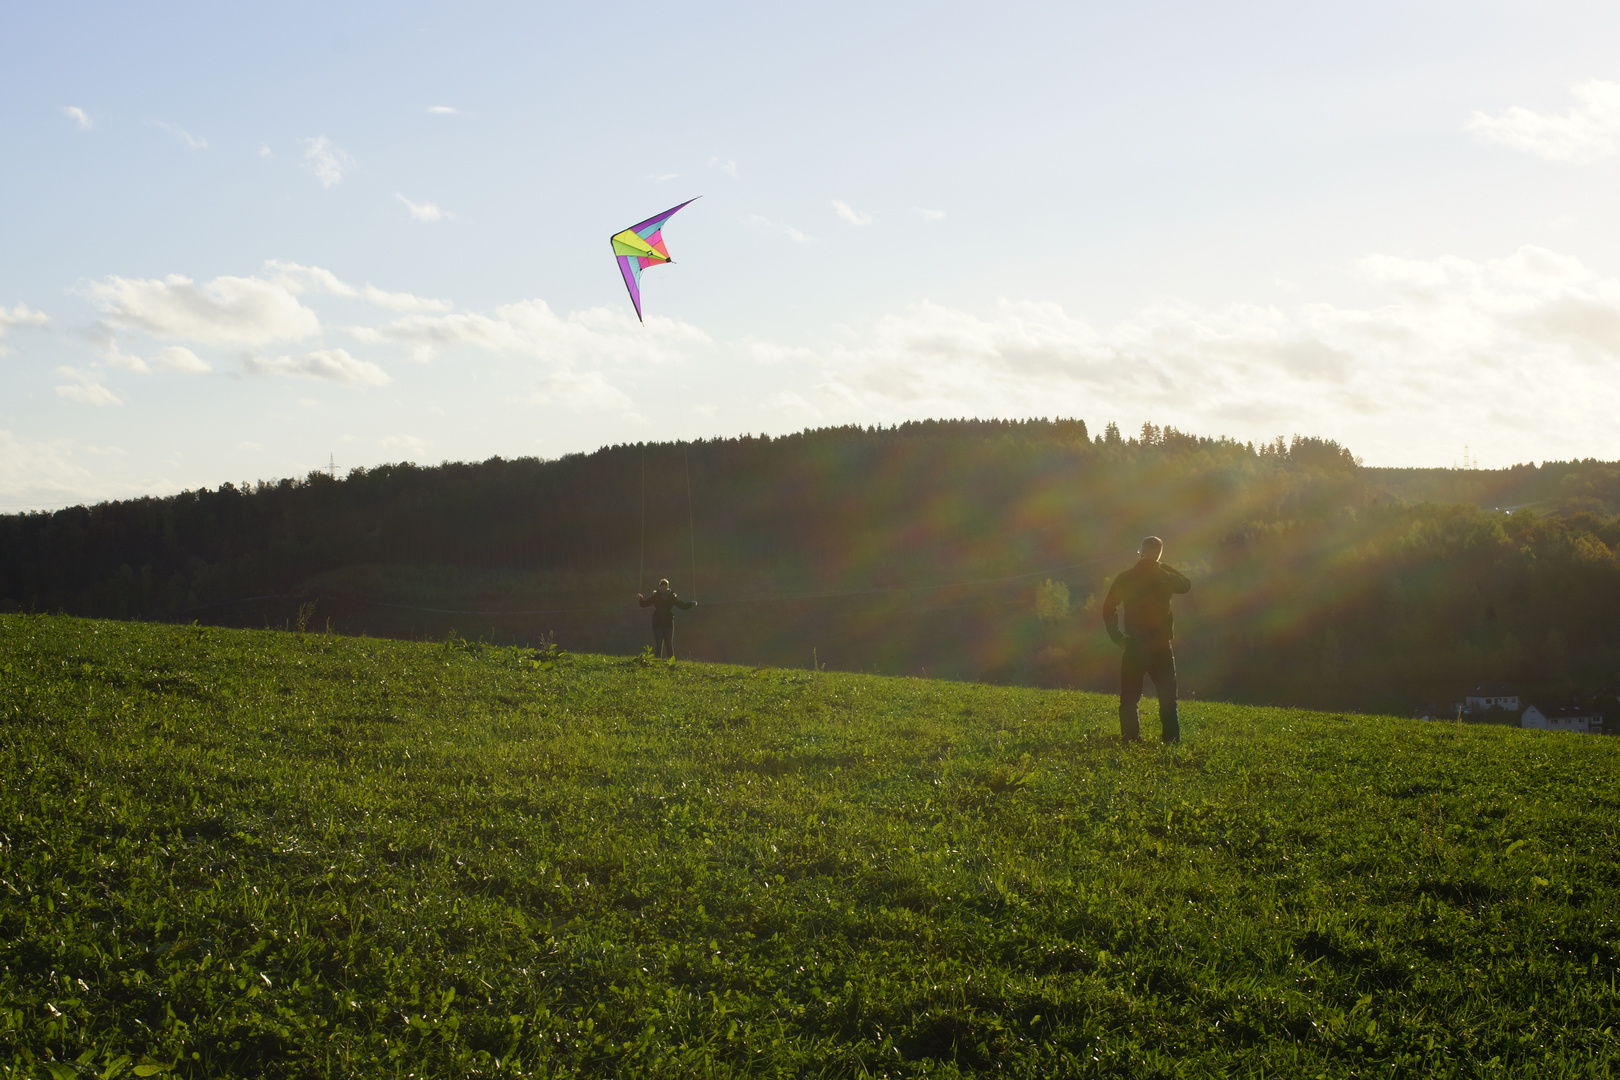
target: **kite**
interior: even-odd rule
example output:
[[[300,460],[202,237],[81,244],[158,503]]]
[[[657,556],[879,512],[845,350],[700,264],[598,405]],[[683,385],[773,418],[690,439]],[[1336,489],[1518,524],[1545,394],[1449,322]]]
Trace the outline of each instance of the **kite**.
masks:
[[[638,317],[642,321],[640,286],[641,271],[649,266],[672,262],[661,236],[661,230],[667,220],[694,199],[678,205],[664,212],[613,235],[610,240],[625,282]]]

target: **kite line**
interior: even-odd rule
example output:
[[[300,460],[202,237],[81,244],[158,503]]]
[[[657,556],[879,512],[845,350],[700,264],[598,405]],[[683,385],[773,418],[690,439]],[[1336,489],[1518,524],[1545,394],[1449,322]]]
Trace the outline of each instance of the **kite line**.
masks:
[[[645,556],[646,485],[646,474],[645,461],[646,449],[643,443],[641,458],[641,524],[640,547],[640,562],[638,566],[638,573],[637,588],[638,592],[645,587],[645,576],[644,572]]]
[[[695,602],[697,593],[695,563],[695,528],[687,447],[683,446],[683,463],[685,470],[689,516],[689,536],[691,559],[692,598]]]

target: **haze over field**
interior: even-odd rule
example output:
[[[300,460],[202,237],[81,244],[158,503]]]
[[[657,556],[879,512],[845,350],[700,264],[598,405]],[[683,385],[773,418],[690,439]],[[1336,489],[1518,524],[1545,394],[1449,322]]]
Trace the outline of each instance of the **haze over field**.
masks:
[[[829,5],[787,10],[749,6],[279,5],[273,8],[14,6],[0,20],[0,397],[0,511],[304,473],[335,455],[339,466],[564,453],[606,444],[938,416],[1072,416],[1133,431],[1144,421],[1257,441],[1296,431],[1335,440],[1377,465],[1448,466],[1468,449],[1483,464],[1620,455],[1612,392],[1620,338],[1620,228],[1611,197],[1620,178],[1620,11],[1598,4],[1078,5]],[[610,233],[697,194],[666,235],[675,263],[645,275],[647,324],[636,323],[606,243]]]

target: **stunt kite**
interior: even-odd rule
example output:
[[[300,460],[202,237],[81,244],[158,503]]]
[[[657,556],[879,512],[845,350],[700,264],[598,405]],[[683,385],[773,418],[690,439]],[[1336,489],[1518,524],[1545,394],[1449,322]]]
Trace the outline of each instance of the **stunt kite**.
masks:
[[[640,287],[641,270],[649,266],[672,262],[661,235],[661,230],[666,221],[694,199],[687,201],[613,235],[610,239],[623,277],[639,319],[642,320]]]

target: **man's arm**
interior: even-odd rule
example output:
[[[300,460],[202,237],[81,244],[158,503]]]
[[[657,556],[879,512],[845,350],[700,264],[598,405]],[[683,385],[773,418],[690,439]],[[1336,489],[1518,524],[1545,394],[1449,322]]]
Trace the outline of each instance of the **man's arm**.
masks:
[[[1118,609],[1120,602],[1120,598],[1118,594],[1118,577],[1111,585],[1103,604],[1102,613],[1102,619],[1105,627],[1111,639],[1117,644],[1123,643],[1124,637],[1118,625]]]
[[[1184,594],[1190,591],[1192,583],[1184,574],[1167,565],[1161,564],[1161,569],[1164,571],[1173,594]]]
[[[655,602],[650,598],[646,597],[641,594],[638,594],[638,600],[639,606],[644,608],[652,605]]]
[[[682,610],[688,610],[697,606],[697,601],[688,601],[675,598],[673,603]]]

